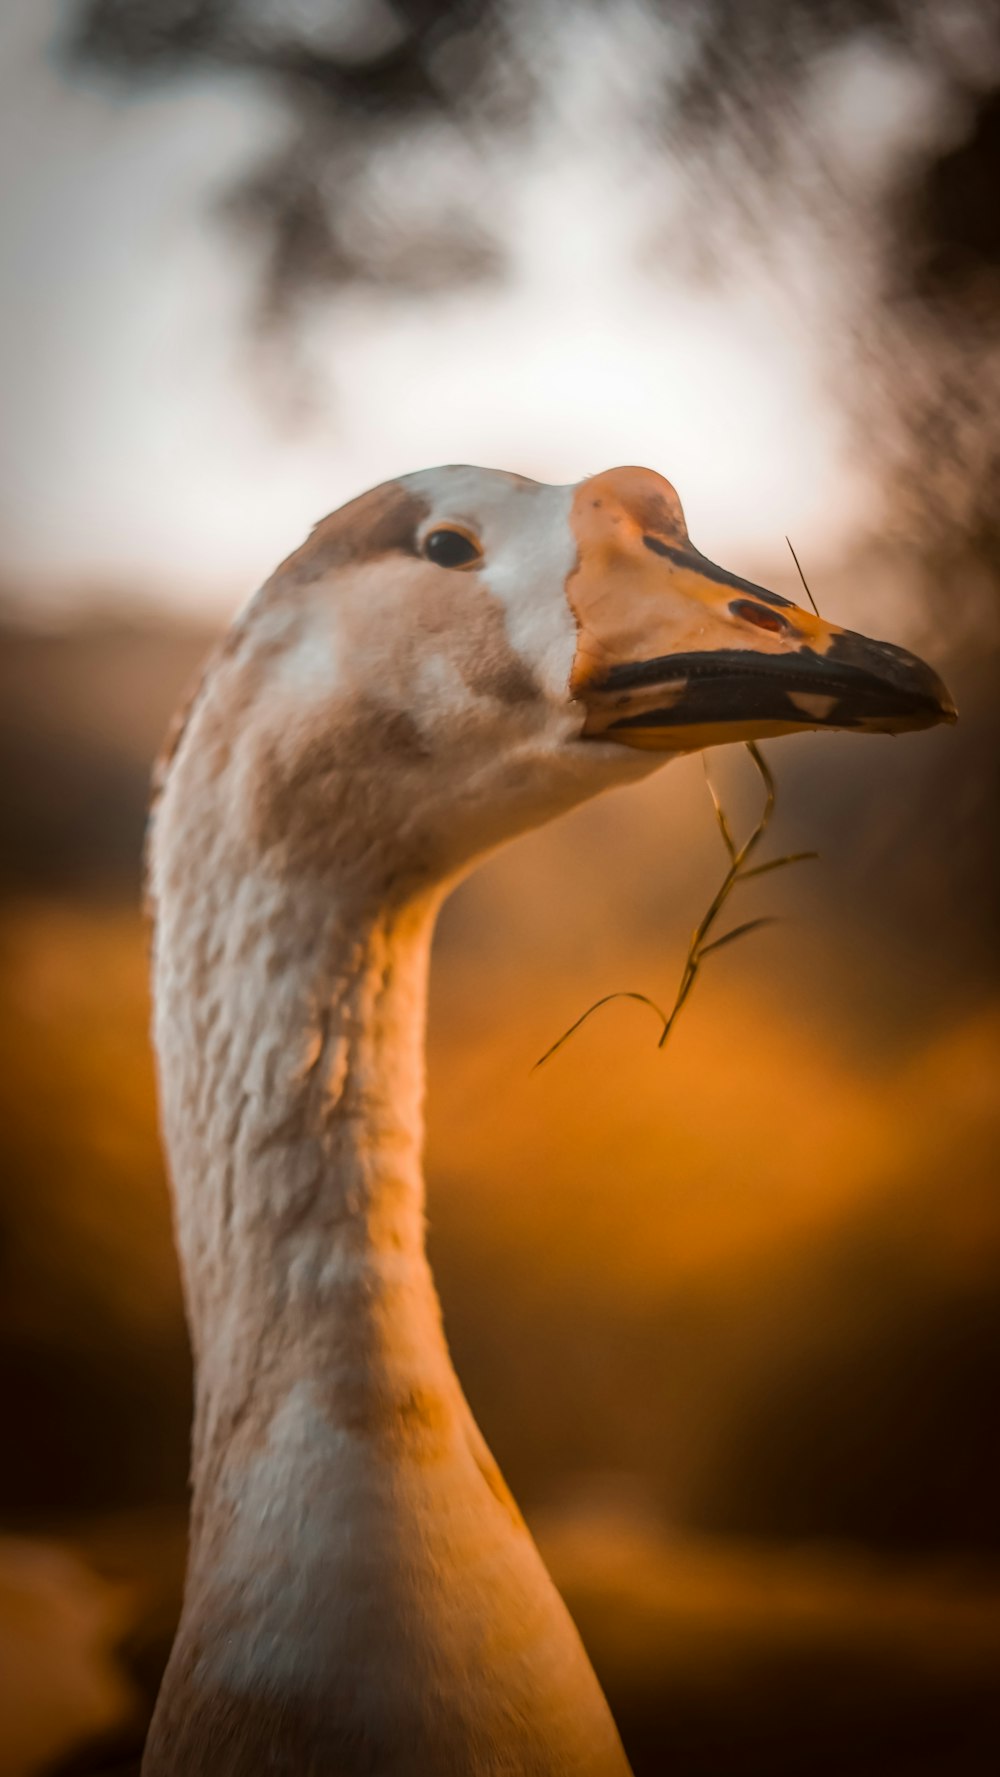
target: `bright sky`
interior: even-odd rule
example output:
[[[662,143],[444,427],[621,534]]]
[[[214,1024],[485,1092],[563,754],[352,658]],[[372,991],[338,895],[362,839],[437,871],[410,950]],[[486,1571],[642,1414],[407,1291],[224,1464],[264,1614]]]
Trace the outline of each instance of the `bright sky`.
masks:
[[[743,245],[723,281],[699,286],[670,268],[670,218],[680,221],[685,185],[636,151],[600,57],[579,53],[543,131],[499,170],[512,271],[502,286],[422,299],[364,292],[331,299],[309,329],[308,360],[316,369],[315,413],[295,427],[265,397],[247,328],[251,262],[210,211],[240,169],[281,136],[282,118],[239,81],[170,86],[130,101],[98,81],[68,83],[48,54],[60,9],[54,0],[7,0],[0,47],[2,310],[3,437],[0,441],[0,583],[35,600],[145,597],[223,609],[240,599],[323,513],[382,478],[440,461],[473,461],[564,482],[619,462],[646,462],[676,481],[698,545],[741,570],[763,572],[790,533],[817,566],[844,554],[877,498],[857,467],[823,343],[846,329],[855,295],[812,240],[775,239],[769,275]],[[825,71],[828,127],[858,177],[926,125],[926,100],[896,68],[867,58]]]

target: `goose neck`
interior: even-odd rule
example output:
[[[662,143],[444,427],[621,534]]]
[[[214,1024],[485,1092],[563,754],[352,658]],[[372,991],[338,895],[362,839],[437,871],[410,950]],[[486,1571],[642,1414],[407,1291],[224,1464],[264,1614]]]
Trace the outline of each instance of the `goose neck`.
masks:
[[[196,1366],[195,1493],[215,1485],[224,1453],[236,1449],[244,1421],[264,1428],[287,1411],[288,1401],[321,1386],[325,1412],[333,1424],[369,1419],[387,1398],[420,1390],[427,1372],[450,1373],[424,1243],[421,1155],[426,987],[434,906],[428,901],[346,915],[324,885],[290,884],[250,875],[231,894],[207,893],[160,908],[155,958],[157,1035],[162,1111]]]

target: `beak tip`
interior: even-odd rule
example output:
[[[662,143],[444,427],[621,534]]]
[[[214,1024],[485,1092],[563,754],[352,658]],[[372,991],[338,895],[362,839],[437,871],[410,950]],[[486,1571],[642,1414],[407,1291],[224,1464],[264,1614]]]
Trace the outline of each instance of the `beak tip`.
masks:
[[[933,698],[936,705],[936,723],[951,726],[958,722],[958,711],[955,701],[943,680],[928,667],[927,671],[931,674]]]

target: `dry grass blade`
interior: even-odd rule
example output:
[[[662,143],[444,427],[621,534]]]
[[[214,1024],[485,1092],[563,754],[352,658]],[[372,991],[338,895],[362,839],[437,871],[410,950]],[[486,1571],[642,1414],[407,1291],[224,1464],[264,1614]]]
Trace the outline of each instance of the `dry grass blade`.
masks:
[[[533,1071],[540,1067],[554,1055],[575,1033],[580,1026],[594,1013],[612,1001],[619,999],[630,999],[646,1005],[652,1009],[660,1019],[663,1025],[667,1024],[667,1018],[661,1007],[647,995],[633,990],[617,990],[602,997],[577,1018],[533,1065]]]
[[[747,934],[761,927],[777,923],[776,916],[762,916],[742,923],[708,944],[702,946],[699,953],[700,958],[720,949]]]
[[[801,581],[814,611],[816,615],[820,616],[816,603],[806,579],[798,557],[790,538],[786,535],[785,539],[790,551]]]
[[[729,853],[731,860],[735,860],[737,847],[731,832],[726,815],[710,775],[708,767],[707,757],[703,753],[702,758],[705,778],[713,804],[717,820],[724,843]]]
[[[819,852],[814,850],[808,850],[785,855],[754,866],[741,872],[740,881],[746,881],[765,874],[771,871],[802,861],[815,860],[820,856]]]
[[[551,1058],[594,1013],[617,998],[633,999],[651,1008],[661,1020],[662,1027],[657,1046],[663,1048],[695,984],[704,957],[775,921],[774,916],[762,916],[747,920],[709,942],[709,935],[737,884],[789,865],[818,857],[814,850],[792,853],[747,867],[748,861],[766,831],[775,807],[776,787],[770,767],[755,743],[745,743],[765,789],[764,807],[758,821],[742,844],[738,844],[705,763],[706,778],[719,830],[730,861],[725,876],[690,939],[677,993],[669,1015],[648,995],[630,989],[608,993],[585,1010],[534,1064],[536,1070]]]

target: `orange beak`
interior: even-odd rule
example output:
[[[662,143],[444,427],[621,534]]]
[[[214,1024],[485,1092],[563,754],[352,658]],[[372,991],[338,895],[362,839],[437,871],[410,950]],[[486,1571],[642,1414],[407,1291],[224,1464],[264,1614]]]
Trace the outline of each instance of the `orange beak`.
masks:
[[[669,483],[649,470],[623,467],[580,483],[571,509],[579,560],[566,585],[580,634],[570,688],[587,710],[583,736],[644,748],[690,751],[717,744],[823,728],[898,733],[956,720],[955,706],[943,682],[927,664],[903,649],[836,627],[769,591],[715,566],[690,543],[678,497]]]

